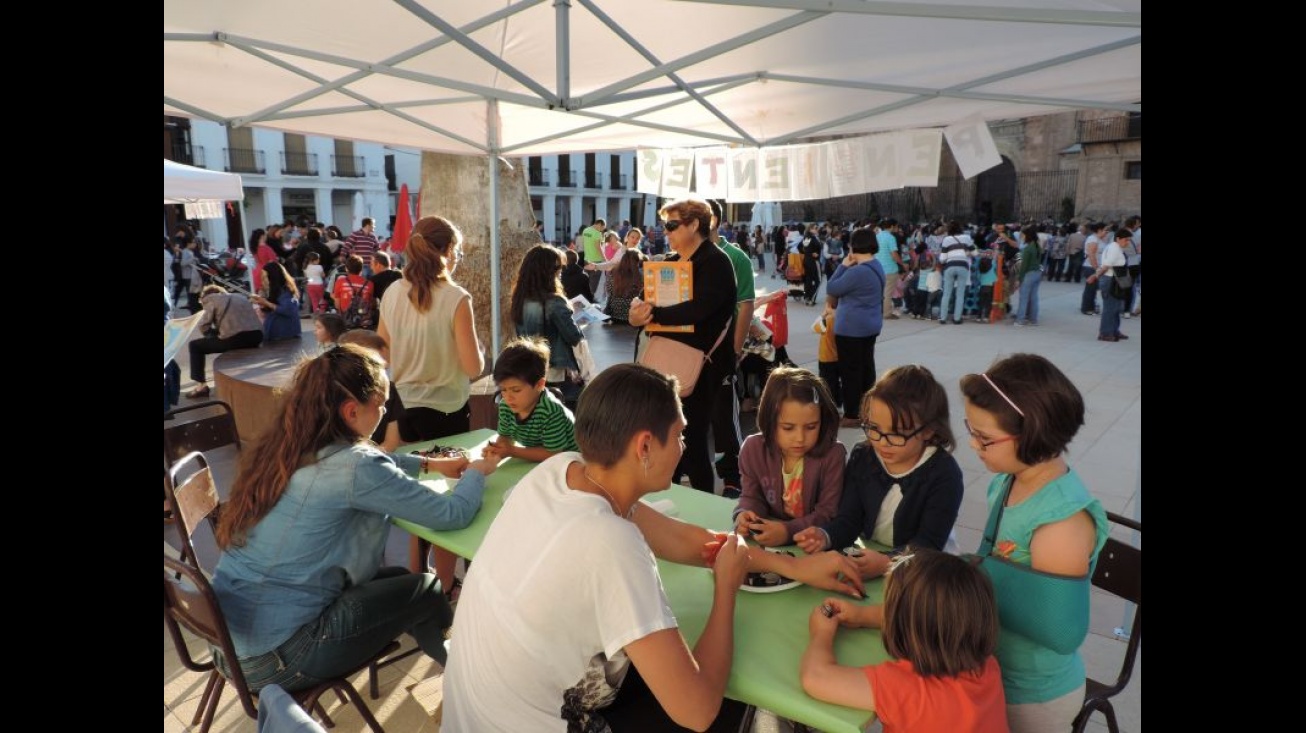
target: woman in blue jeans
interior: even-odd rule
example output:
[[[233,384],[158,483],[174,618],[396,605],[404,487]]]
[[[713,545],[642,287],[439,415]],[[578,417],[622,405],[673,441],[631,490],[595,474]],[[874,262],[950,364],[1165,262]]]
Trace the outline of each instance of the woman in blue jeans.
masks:
[[[1124,299],[1115,296],[1112,291],[1117,273],[1127,271],[1127,259],[1122,248],[1132,243],[1132,231],[1122,228],[1116,232],[1114,241],[1105,246],[1099,260],[1099,265],[1085,281],[1090,284],[1096,283],[1103,301],[1098,340],[1112,342],[1116,342],[1129,338],[1120,331],[1121,315],[1125,303]]]
[[[271,683],[293,692],[359,668],[402,632],[409,632],[427,654],[444,663],[443,635],[453,616],[434,575],[380,566],[392,515],[434,529],[458,529],[470,523],[480,507],[485,478],[496,466],[490,460],[433,459],[417,455],[391,456],[368,439],[383,417],[389,385],[379,353],[347,343],[301,364],[280,412],[277,440],[264,440],[247,452],[215,533],[222,552],[212,583],[233,638],[238,660],[216,659],[223,670],[238,662],[254,692]],[[417,481],[420,473],[433,470],[460,479],[452,492],[440,494]]]
[[[1039,241],[1037,227],[1030,227],[1027,232],[1021,232],[1025,237],[1025,244],[1020,253],[1020,257],[1015,274],[1015,285],[1019,290],[1019,303],[1015,318],[1015,326],[1038,325],[1039,309],[1039,288],[1042,278],[1042,267],[1043,251]]]

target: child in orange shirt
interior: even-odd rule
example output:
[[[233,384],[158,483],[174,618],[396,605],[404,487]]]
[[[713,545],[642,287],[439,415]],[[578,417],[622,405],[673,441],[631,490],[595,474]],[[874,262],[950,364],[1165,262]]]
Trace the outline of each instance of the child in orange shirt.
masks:
[[[818,346],[818,374],[827,384],[835,405],[841,410],[843,403],[836,342],[833,329],[834,317],[834,309],[827,306],[821,315],[813,325],[813,331],[821,335]]]
[[[987,575],[965,559],[935,550],[910,548],[888,570],[883,606],[862,606],[831,597],[813,611],[809,619],[810,642],[801,662],[800,675],[805,692],[820,700],[876,712],[886,733],[1009,733],[1001,674],[995,655],[1000,622],[993,588]],[[839,627],[881,627],[883,644],[894,660],[862,668],[838,665],[833,648],[834,636]]]

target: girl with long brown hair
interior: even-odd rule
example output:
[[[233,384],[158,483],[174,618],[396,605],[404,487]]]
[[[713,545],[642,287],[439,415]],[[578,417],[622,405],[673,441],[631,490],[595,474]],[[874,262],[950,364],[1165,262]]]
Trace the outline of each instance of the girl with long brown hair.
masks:
[[[572,311],[566,299],[560,279],[563,263],[562,252],[551,245],[534,245],[524,256],[512,294],[510,312],[518,336],[539,336],[548,341],[550,349],[549,367],[546,373],[546,384],[562,391],[564,403],[574,410],[582,386],[579,382],[570,378],[569,371],[579,374],[579,366],[572,350],[584,337],[572,318]]]
[[[494,461],[436,460],[416,455],[393,456],[382,452],[368,439],[383,417],[389,385],[379,353],[346,343],[300,365],[284,401],[274,435],[244,453],[241,469],[215,532],[222,551],[212,582],[235,643],[238,660],[216,659],[219,665],[239,664],[254,691],[272,683],[293,691],[355,669],[406,630],[427,654],[444,663],[443,633],[453,616],[433,575],[380,566],[392,515],[428,527],[453,530],[468,525],[480,507],[485,477],[495,469]],[[440,495],[416,479],[430,469],[461,479],[450,493]]]

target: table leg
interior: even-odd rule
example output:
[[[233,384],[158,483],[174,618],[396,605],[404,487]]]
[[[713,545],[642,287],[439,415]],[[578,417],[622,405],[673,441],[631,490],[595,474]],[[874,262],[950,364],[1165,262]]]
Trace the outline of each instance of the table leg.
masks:
[[[429,555],[430,546],[430,542],[414,535],[410,536],[409,559],[409,564],[410,570],[414,573],[421,573],[430,572],[427,563],[427,559]]]

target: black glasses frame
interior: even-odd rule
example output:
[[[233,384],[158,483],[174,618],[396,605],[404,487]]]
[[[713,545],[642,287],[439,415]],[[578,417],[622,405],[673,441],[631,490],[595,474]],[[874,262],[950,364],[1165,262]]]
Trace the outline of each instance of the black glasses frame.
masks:
[[[877,442],[883,440],[891,447],[904,447],[909,440],[922,432],[926,426],[922,425],[909,434],[891,433],[884,432],[864,422],[859,425],[869,440]]]

